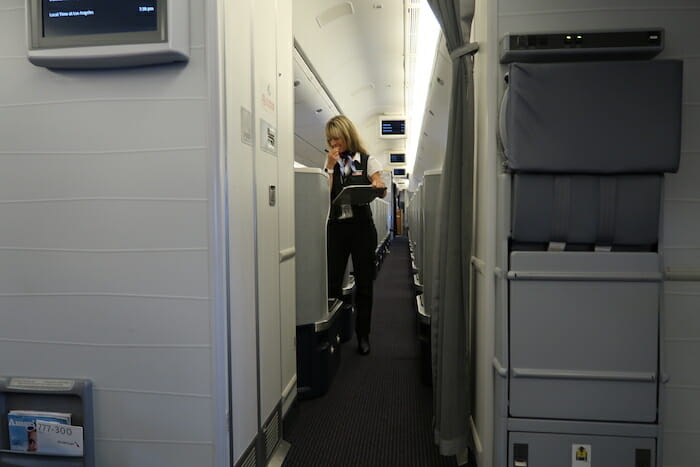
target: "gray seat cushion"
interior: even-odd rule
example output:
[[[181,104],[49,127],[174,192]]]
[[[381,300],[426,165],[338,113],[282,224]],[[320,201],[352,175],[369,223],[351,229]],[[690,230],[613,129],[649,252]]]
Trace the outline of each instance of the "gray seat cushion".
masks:
[[[501,111],[501,136],[508,165],[513,171],[565,173],[598,173],[603,174],[669,172],[677,172],[680,155],[682,72],[682,62],[675,60],[655,60],[651,61],[628,61],[553,63],[512,63],[509,69],[509,87]]]
[[[621,175],[617,176],[522,174],[515,173],[513,181],[511,238],[513,242],[527,244],[555,242],[620,247],[638,247],[642,249],[655,245],[658,241],[659,219],[662,175]]]

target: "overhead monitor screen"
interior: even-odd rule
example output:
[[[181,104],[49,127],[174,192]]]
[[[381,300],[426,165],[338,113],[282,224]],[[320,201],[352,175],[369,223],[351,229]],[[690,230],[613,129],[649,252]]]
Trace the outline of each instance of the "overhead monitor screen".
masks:
[[[189,26],[190,2],[186,0],[25,0],[28,28],[27,57],[34,65],[52,68],[113,68],[171,63],[188,61],[190,48],[190,30]]]
[[[154,31],[158,30],[158,0],[42,0],[42,11],[43,37],[59,37],[81,35],[106,34]]]
[[[390,163],[405,163],[405,153],[391,153],[390,156]]]
[[[395,168],[397,169],[393,169],[393,172],[394,176],[405,176],[406,174],[406,169],[400,168]]]
[[[381,120],[381,134],[386,136],[393,135],[405,135],[406,131],[406,123],[404,119],[398,120]]]

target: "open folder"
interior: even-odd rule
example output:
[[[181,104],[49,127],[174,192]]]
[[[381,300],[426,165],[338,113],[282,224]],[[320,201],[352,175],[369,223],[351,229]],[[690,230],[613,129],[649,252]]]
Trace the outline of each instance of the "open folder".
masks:
[[[380,195],[387,189],[385,188],[376,188],[370,185],[353,185],[345,187],[333,200],[331,204],[338,205],[354,205],[367,204]]]

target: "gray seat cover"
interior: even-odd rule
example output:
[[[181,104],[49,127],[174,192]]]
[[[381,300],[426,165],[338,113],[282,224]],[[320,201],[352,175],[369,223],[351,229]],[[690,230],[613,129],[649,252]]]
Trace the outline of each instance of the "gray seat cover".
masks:
[[[661,175],[635,175],[601,176],[581,175],[561,176],[545,174],[516,174],[513,181],[511,239],[519,243],[547,243],[551,241],[576,244],[635,247],[647,247],[657,244],[661,193]]]
[[[502,108],[501,136],[508,165],[512,170],[525,172],[586,173],[614,174],[625,173],[675,172],[678,168],[680,153],[682,75],[682,62],[675,60],[656,60],[652,61],[628,61],[553,63],[514,63],[510,65],[508,95]]]

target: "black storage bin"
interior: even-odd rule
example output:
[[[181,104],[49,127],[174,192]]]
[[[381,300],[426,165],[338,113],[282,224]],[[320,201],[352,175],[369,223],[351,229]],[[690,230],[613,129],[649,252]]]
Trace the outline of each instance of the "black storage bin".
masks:
[[[309,324],[297,326],[297,392],[299,399],[307,399],[320,396],[327,393],[341,360],[340,332],[339,328],[342,304],[341,300],[331,299],[329,303],[329,315],[327,320]]]

